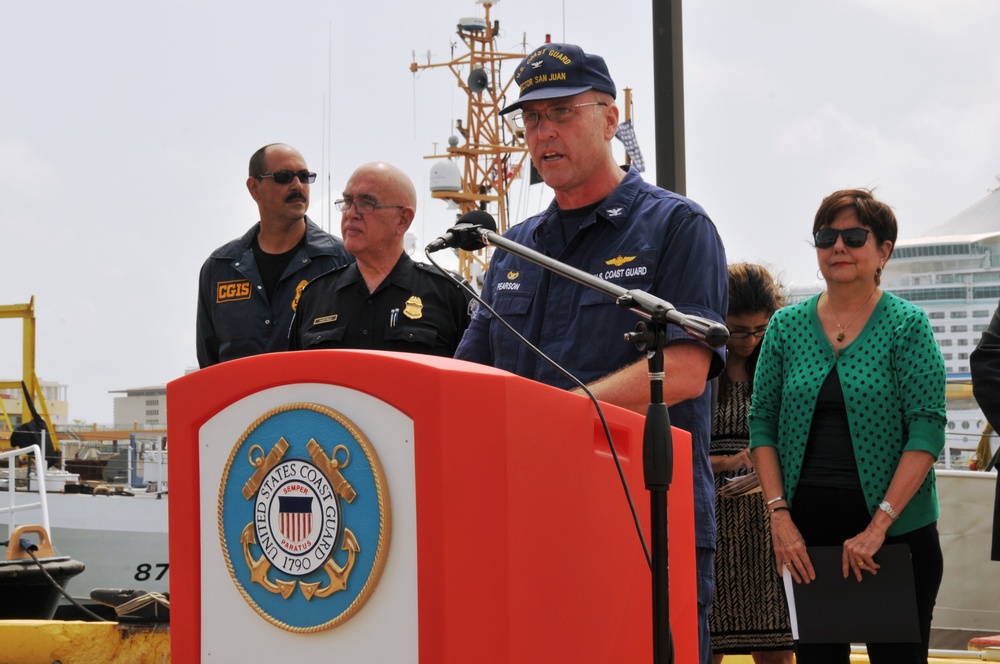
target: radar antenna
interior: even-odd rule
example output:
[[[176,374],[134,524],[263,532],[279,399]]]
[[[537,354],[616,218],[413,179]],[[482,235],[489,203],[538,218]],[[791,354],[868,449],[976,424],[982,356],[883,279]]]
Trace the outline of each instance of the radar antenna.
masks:
[[[466,121],[457,120],[456,127],[464,140],[452,137],[444,154],[427,155],[425,159],[447,159],[458,167],[461,174],[455,186],[432,188],[431,198],[449,201],[459,208],[458,216],[478,208],[495,215],[500,233],[508,229],[507,208],[508,192],[512,182],[519,176],[528,154],[523,132],[499,116],[498,112],[505,103],[506,95],[514,81],[513,74],[505,82],[501,81],[500,65],[506,60],[522,60],[525,53],[507,53],[497,50],[496,39],[500,31],[499,20],[491,23],[490,10],[497,0],[481,0],[486,17],[462,18],[457,26],[457,34],[469,51],[454,58],[454,42],[451,62],[422,64],[412,61],[409,69],[415,74],[422,69],[448,67],[456,77],[459,87],[468,97]],[[459,251],[459,271],[467,278],[471,278],[473,262],[486,267],[487,260],[483,249],[477,252]]]

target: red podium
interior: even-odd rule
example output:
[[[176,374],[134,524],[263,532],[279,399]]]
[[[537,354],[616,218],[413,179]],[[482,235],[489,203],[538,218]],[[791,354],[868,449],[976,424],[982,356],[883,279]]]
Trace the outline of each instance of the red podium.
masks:
[[[279,658],[340,656],[375,662],[649,662],[652,658],[650,573],[598,415],[589,400],[484,366],[436,357],[357,351],[311,351],[266,355],[227,362],[169,383],[171,646],[174,662],[275,661]],[[690,435],[674,428],[675,469],[669,504],[670,608],[676,662],[697,662],[697,614]],[[642,476],[643,417],[611,406],[603,407],[648,542],[649,503]]]

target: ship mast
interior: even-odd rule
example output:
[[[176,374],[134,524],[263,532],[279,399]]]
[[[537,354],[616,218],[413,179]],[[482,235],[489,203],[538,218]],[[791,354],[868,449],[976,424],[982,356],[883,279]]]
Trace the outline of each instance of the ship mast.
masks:
[[[504,60],[522,60],[525,53],[505,53],[497,50],[496,39],[499,32],[499,21],[490,22],[490,9],[499,0],[479,0],[485,9],[485,18],[462,19],[457,27],[457,33],[469,51],[448,62],[419,64],[415,61],[409,65],[414,74],[423,69],[448,67],[456,77],[460,89],[466,94],[468,100],[465,124],[458,120],[455,127],[464,140],[451,139],[445,154],[425,156],[426,159],[447,159],[461,172],[456,183],[439,187],[432,186],[432,198],[453,202],[463,214],[478,208],[491,212],[497,220],[499,233],[508,229],[507,208],[508,192],[512,182],[518,177],[528,153],[523,134],[500,117],[498,113],[514,80],[512,74],[505,82],[501,82],[500,66]],[[473,262],[485,268],[486,260],[482,252],[459,251],[459,272],[470,280]]]

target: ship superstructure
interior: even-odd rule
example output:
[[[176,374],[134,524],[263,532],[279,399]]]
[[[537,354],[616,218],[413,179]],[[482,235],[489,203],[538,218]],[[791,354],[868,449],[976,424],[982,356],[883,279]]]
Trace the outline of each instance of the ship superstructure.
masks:
[[[497,37],[500,32],[499,21],[491,21],[490,10],[497,0],[479,0],[485,11],[485,17],[461,18],[457,26],[457,34],[468,50],[448,62],[419,64],[414,60],[410,66],[412,72],[445,66],[451,70],[468,100],[465,121],[457,120],[455,126],[457,134],[450,137],[446,154],[433,155],[426,158],[439,160],[430,171],[431,197],[453,203],[462,214],[478,208],[492,213],[496,217],[499,233],[507,229],[508,192],[511,184],[520,174],[528,155],[523,130],[518,130],[498,114],[513,83],[514,65],[524,57],[524,52],[510,53],[497,50]],[[459,271],[469,279],[474,272],[481,272],[489,261],[483,256],[461,250],[459,254]],[[513,61],[506,75],[501,70],[505,61]]]

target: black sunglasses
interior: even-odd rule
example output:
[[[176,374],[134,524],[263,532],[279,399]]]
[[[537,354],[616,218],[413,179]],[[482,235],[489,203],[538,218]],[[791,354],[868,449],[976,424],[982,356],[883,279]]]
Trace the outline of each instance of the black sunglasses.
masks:
[[[274,182],[281,185],[285,185],[291,183],[296,176],[302,184],[314,183],[317,177],[316,173],[305,170],[294,172],[290,170],[280,170],[275,172],[258,175],[258,179],[269,178],[273,178]]]
[[[756,339],[761,339],[765,335],[766,329],[751,330],[729,330],[730,339],[737,340],[749,339],[750,337],[754,337]]]
[[[866,244],[870,230],[858,227],[840,230],[829,228],[824,228],[814,232],[814,240],[816,248],[825,249],[831,248],[836,244],[838,236],[843,238],[844,245],[850,248],[860,248]]]

